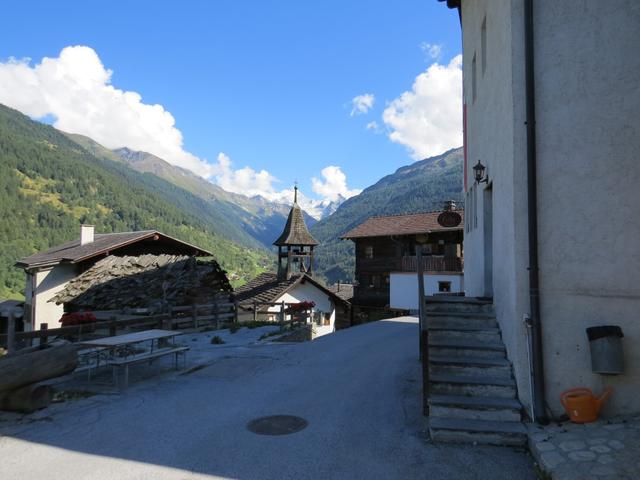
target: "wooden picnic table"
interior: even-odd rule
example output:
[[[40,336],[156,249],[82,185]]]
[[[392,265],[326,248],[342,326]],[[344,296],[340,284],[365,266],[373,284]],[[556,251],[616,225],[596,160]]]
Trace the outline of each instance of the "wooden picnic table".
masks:
[[[128,385],[129,366],[135,363],[140,363],[146,361],[150,363],[155,359],[167,355],[175,354],[175,368],[177,368],[179,355],[185,354],[189,347],[171,344],[167,341],[181,334],[183,332],[158,329],[153,329],[133,333],[84,341],[80,342],[83,346],[88,347],[87,354],[95,354],[96,360],[96,369],[100,364],[100,359],[104,357],[105,365],[113,366],[113,375],[114,383],[118,386],[118,370],[123,367],[125,371],[125,377],[124,386]],[[132,346],[150,341],[150,349],[143,352],[138,351]]]

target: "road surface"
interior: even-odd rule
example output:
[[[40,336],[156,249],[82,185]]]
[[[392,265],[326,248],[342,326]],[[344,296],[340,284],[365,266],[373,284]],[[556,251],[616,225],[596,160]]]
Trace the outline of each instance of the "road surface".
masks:
[[[416,320],[412,316],[350,328],[305,344],[207,345],[215,354],[199,369],[183,376],[170,373],[135,383],[120,395],[102,395],[63,403],[28,417],[0,416],[0,477],[4,479],[155,479],[194,479],[215,478],[248,479],[534,479],[531,459],[525,452],[496,447],[434,445],[427,440],[420,412]],[[309,423],[305,429],[289,435],[267,436],[251,433],[245,425],[257,417],[282,414],[302,417]],[[203,355],[194,355],[190,362],[203,362]]]

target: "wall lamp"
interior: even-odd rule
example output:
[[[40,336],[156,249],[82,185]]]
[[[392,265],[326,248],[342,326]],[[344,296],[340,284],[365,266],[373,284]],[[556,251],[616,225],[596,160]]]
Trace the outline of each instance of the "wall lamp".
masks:
[[[486,167],[482,164],[480,160],[478,160],[478,162],[473,168],[474,172],[474,176],[476,184],[484,183],[488,183],[488,176],[485,175],[486,169]]]

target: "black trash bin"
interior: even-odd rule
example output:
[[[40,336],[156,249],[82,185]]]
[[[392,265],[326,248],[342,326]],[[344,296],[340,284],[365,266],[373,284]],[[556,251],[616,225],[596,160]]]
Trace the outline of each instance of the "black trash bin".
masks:
[[[623,374],[624,366],[622,343],[623,332],[619,326],[607,325],[586,328],[586,332],[589,340],[591,356],[592,370],[594,373],[607,374]]]

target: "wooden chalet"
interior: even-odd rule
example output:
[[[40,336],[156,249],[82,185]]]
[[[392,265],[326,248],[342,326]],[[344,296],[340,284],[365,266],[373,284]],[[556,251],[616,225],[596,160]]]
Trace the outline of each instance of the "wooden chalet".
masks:
[[[411,310],[417,309],[417,249],[421,249],[423,268],[425,279],[425,294],[432,295],[438,293],[457,293],[463,291],[463,255],[462,251],[463,235],[463,211],[456,211],[454,202],[449,202],[443,211],[371,217],[341,237],[355,242],[356,263],[355,268],[356,281],[353,294],[353,304],[361,306],[382,307]],[[451,218],[447,224],[445,217]]]

